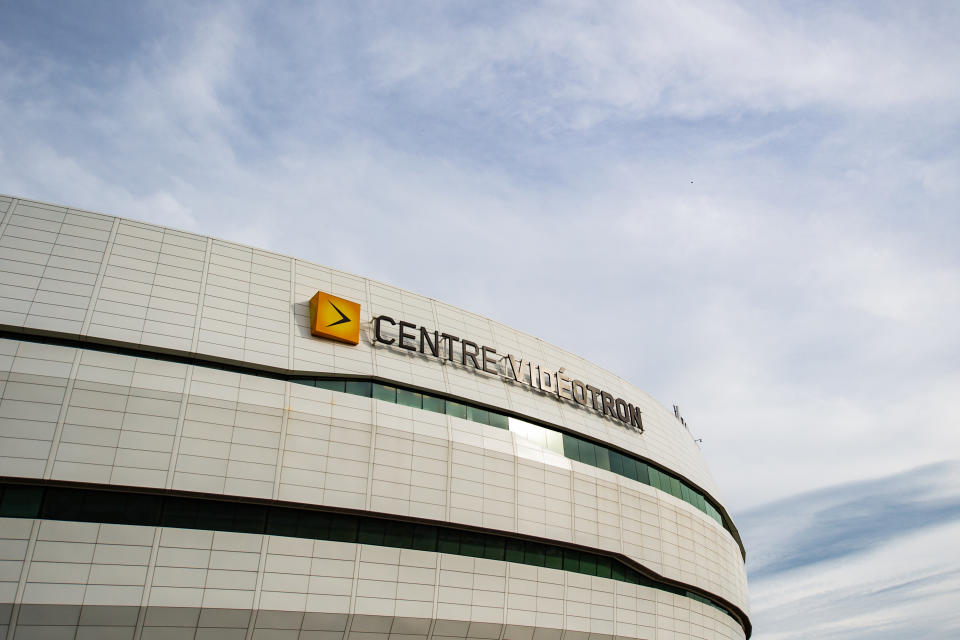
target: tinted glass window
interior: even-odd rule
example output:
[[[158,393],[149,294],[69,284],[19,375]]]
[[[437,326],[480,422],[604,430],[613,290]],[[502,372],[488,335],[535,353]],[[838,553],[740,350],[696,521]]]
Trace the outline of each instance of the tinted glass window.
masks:
[[[489,424],[489,416],[487,410],[468,406],[467,409],[467,419],[476,422],[483,424]]]
[[[377,383],[374,383],[372,387],[372,397],[376,399],[392,403],[397,403],[397,391],[395,387],[390,386]]]
[[[422,400],[422,407],[423,409],[439,413],[445,413],[445,403],[444,399],[424,394]]]
[[[287,509],[272,509],[269,515],[267,525],[267,534],[294,537],[297,535],[298,528],[299,514],[293,510]],[[168,512],[165,508],[165,520]]]
[[[330,522],[330,539],[334,541],[351,542],[356,542],[357,538],[357,521],[355,517],[349,516],[338,515]]]
[[[180,498],[166,498],[163,513],[163,522],[164,526],[173,527],[194,528],[196,524],[196,509],[194,503],[188,499]],[[290,532],[284,535],[296,535],[295,526]]]
[[[345,382],[342,380],[323,380],[321,379],[316,381],[315,385],[319,388],[327,389],[329,390],[343,392],[345,391]]]
[[[563,550],[555,547],[548,547],[546,550],[545,562],[544,566],[555,569],[563,569]]]
[[[611,470],[611,465],[609,457],[610,451],[603,447],[595,445],[594,447],[596,455],[596,466],[605,470]]]
[[[506,416],[492,412],[489,412],[488,417],[490,426],[493,426],[504,430],[508,429],[508,421]]]
[[[441,553],[448,553],[455,554],[459,553],[459,532],[450,530],[440,530],[438,537],[437,551]]]
[[[466,418],[466,406],[461,403],[458,403],[453,401],[447,400],[445,404],[445,412],[449,415],[461,418]]]
[[[523,563],[524,554],[522,542],[517,540],[507,540],[505,546],[505,560],[509,562],[519,563]]]
[[[402,389],[397,389],[397,403],[404,406],[417,408],[421,408],[422,398],[422,394],[415,392]]]
[[[597,566],[596,557],[591,554],[585,553],[581,555],[580,562],[580,572],[589,575],[597,575]]]
[[[385,522],[378,519],[368,518],[364,518],[361,522],[358,534],[358,542],[362,544],[368,544],[382,546],[384,541],[385,529]]]
[[[492,536],[488,536],[485,542],[484,557],[493,560],[505,560],[505,540],[502,538]]]
[[[437,547],[437,528],[429,525],[416,525],[414,531],[412,549],[428,551],[436,551]]]
[[[472,557],[484,557],[484,536],[478,534],[467,532],[463,532],[460,536],[460,554]]]
[[[305,509],[178,496],[129,493],[121,491],[77,489],[64,487],[40,487],[0,485],[0,515],[11,517],[41,517],[53,520],[70,520],[94,522],[119,522],[136,525],[160,524],[167,526],[269,534],[312,539],[351,542],[435,551],[565,570],[641,584],[700,600],[726,613],[730,612],[692,592],[656,583],[609,557],[532,541],[523,541],[496,535],[361,516],[356,516]],[[685,491],[694,500],[703,500],[703,496],[686,486]],[[704,502],[705,509],[712,516],[720,516],[709,503]],[[664,483],[672,486],[676,478],[662,477]]]
[[[372,384],[368,381],[361,381],[349,380],[345,382],[345,392],[351,394],[366,397],[370,397],[372,392]]]
[[[670,491],[675,497],[682,498],[681,485],[680,480],[674,477],[670,477]]]
[[[563,454],[568,458],[579,461],[580,460],[579,445],[576,438],[565,433],[562,434],[563,446]]]
[[[413,541],[415,525],[409,523],[395,522],[387,522],[384,544],[392,547],[407,548],[411,548]]]
[[[525,545],[524,556],[524,563],[536,566],[544,566],[545,558],[545,548],[540,544],[527,542]]]
[[[649,475],[649,466],[645,463],[637,461],[636,462],[637,481],[650,485],[651,481]]]
[[[0,503],[0,515],[8,517],[22,517],[29,518],[36,517],[39,513],[43,492],[42,488],[7,486],[3,492],[2,503]]]
[[[608,578],[612,577],[612,567],[613,563],[610,558],[602,556],[597,557],[597,576]]]
[[[596,451],[597,447],[591,443],[582,440],[579,442],[580,456],[580,461],[591,466],[597,466]]]
[[[610,451],[609,456],[610,470],[614,473],[629,477],[624,469],[624,461],[626,460],[632,468],[632,460],[629,459],[614,451]]]

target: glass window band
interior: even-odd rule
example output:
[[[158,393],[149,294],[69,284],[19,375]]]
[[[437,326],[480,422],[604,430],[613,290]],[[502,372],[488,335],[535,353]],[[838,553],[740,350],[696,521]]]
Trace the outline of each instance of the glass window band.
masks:
[[[28,518],[182,528],[273,535],[415,549],[480,558],[486,558],[609,578],[693,598],[716,608],[739,622],[742,618],[723,605],[701,594],[660,582],[609,556],[537,541],[518,539],[493,533],[463,530],[448,526],[405,522],[379,517],[338,513],[285,505],[249,503],[214,498],[73,487],[56,485],[0,483],[0,517]]]
[[[432,394],[361,378],[338,378],[326,376],[293,375],[195,358],[65,338],[0,331],[0,338],[48,344],[57,344],[70,347],[187,364],[281,380],[411,406],[470,420],[511,431],[510,422],[531,423],[481,407],[448,399],[440,395]],[[729,522],[707,497],[672,474],[609,448],[541,425],[534,425],[547,433],[548,448],[574,460],[613,472],[661,490],[686,502],[716,521],[734,537],[743,552],[742,543]],[[618,454],[622,457],[619,471],[610,458],[610,454]]]

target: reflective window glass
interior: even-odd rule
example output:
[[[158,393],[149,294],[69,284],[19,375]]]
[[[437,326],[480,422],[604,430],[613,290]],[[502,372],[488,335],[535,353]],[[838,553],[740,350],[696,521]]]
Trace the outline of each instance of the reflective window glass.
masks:
[[[43,496],[43,489],[38,487],[29,487],[7,486],[3,492],[2,503],[0,503],[0,515],[7,517],[33,518],[37,516],[40,510],[41,500]]]
[[[290,509],[275,508],[270,511],[267,522],[266,532],[271,535],[275,535],[293,537],[297,535],[299,516],[297,512]],[[166,521],[169,510],[166,507],[164,515]]]
[[[526,542],[524,550],[524,563],[535,566],[544,566],[545,560],[545,551],[544,546],[538,543]]]
[[[233,522],[233,503],[225,502],[203,501],[198,501],[194,500],[190,506],[196,514],[196,526],[200,528],[214,530],[229,530]],[[295,531],[294,535],[298,535]]]
[[[421,408],[422,400],[422,394],[404,389],[397,389],[397,403],[401,405],[416,408]]]
[[[546,550],[544,566],[555,569],[563,569],[563,550],[556,547],[548,547]]]
[[[385,530],[385,521],[375,518],[362,518],[360,524],[357,540],[360,544],[383,545]]]
[[[632,468],[632,460],[626,458],[616,451],[609,451],[608,455],[609,457],[610,469],[613,473],[629,477],[624,470],[624,461],[626,460]]]
[[[681,484],[678,478],[674,477],[670,477],[670,491],[674,496],[682,499]]]
[[[505,541],[503,538],[496,536],[488,536],[485,541],[484,554],[484,558],[495,560],[505,560]]]
[[[469,532],[462,532],[460,535],[460,554],[472,557],[484,557],[484,535]]]
[[[423,409],[439,413],[445,413],[445,399],[424,394],[422,400],[422,407]]]
[[[636,461],[637,480],[642,483],[650,485],[651,481],[649,475],[649,467],[645,462]]]
[[[92,520],[111,523],[120,523],[124,522],[123,508],[124,504],[123,498],[111,493],[91,490],[86,490],[79,493],[83,496],[78,505],[82,510],[81,517],[85,520]]]
[[[357,538],[357,529],[358,525],[356,517],[337,514],[330,522],[330,540],[334,541],[349,542],[356,542]]]
[[[614,562],[612,565],[612,576],[613,580],[626,581],[626,577],[628,569],[625,566],[618,562]]]
[[[461,403],[447,400],[445,404],[445,414],[461,418],[466,418],[466,406]]]
[[[597,558],[593,554],[583,553],[580,559],[580,572],[589,575],[597,575]]]
[[[651,466],[648,466],[648,471],[650,479],[650,485],[658,489],[662,489],[661,482],[661,478],[659,470]]]
[[[438,532],[436,527],[429,525],[416,525],[414,530],[412,548],[417,550],[432,551],[437,551],[437,536]]]
[[[415,525],[403,522],[387,521],[384,542],[386,546],[401,548],[411,548],[415,529]]]
[[[181,527],[185,529],[191,529],[196,525],[197,519],[197,511],[193,505],[193,501],[185,498],[168,498],[164,501],[163,508],[163,525],[166,527]],[[296,527],[294,527],[289,535],[296,535]]]
[[[330,380],[318,379],[315,384],[316,387],[333,391],[345,392],[345,381],[341,380]]]
[[[372,386],[371,382],[367,381],[347,380],[345,383],[345,392],[347,393],[364,397],[371,397],[372,391]]]
[[[328,514],[321,512],[302,512],[298,522],[298,536],[302,537],[318,539],[327,539],[329,535],[330,519]],[[252,512],[248,514],[242,514],[238,513],[236,517],[241,518],[245,521],[249,519],[252,533],[252,524],[256,517],[256,513]]]
[[[146,526],[156,526],[160,523],[163,501],[163,497],[157,495],[141,494],[128,494],[125,498],[123,508],[124,513],[123,517],[125,522],[133,523]],[[262,533],[262,522],[260,528],[256,533]]]
[[[603,447],[595,445],[596,465],[598,468],[606,470],[611,470],[611,465],[609,457],[609,450]]]
[[[372,388],[372,397],[376,399],[392,403],[397,403],[397,390],[395,387],[378,383],[373,383]]]
[[[596,451],[597,447],[593,444],[587,441],[579,440],[580,457],[580,461],[591,466],[597,466]]]
[[[508,562],[523,563],[524,553],[523,544],[520,540],[507,539],[505,546],[505,560]]]
[[[597,556],[597,576],[607,578],[612,577],[612,564],[620,564],[613,562],[609,557],[601,556]]]
[[[460,542],[459,537],[459,532],[454,530],[441,529],[439,532],[438,539],[437,551],[441,553],[448,553],[455,554],[459,553]]]
[[[696,506],[702,511],[706,512],[706,504],[704,496],[700,492],[694,491],[694,497]]]
[[[467,419],[482,424],[489,424],[489,414],[487,410],[469,406],[467,406],[467,413],[466,415]]]
[[[493,426],[504,430],[508,429],[508,421],[506,416],[493,412],[489,412],[488,418],[490,426]]]

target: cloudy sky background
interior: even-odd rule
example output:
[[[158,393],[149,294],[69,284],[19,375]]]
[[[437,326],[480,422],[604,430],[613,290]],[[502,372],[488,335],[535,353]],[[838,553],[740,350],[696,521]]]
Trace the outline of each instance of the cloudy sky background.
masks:
[[[447,301],[543,337],[625,376],[666,404],[679,403],[703,450],[748,545],[756,638],[956,637],[960,626],[956,595],[960,587],[960,410],[960,5],[952,2],[711,2],[397,3],[243,4],[0,2],[0,192],[150,221],[264,247],[375,278]],[[613,327],[585,340],[584,327]]]

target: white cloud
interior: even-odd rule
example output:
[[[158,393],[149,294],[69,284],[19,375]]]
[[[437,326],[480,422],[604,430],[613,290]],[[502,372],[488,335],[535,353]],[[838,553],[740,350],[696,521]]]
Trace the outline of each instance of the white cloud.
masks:
[[[954,73],[958,55],[950,26],[957,18],[951,14],[942,23],[905,12],[867,14],[857,8],[834,5],[807,14],[774,5],[725,2],[702,5],[663,3],[641,4],[565,2],[535,6],[482,24],[443,25],[443,29],[387,32],[370,47],[378,61],[382,83],[414,86],[432,98],[447,93],[464,94],[512,114],[521,103],[520,115],[536,127],[559,116],[569,126],[588,127],[606,118],[669,115],[690,118],[737,116],[740,110],[771,112],[812,107],[873,112],[956,100],[958,96]]]
[[[748,547],[754,627],[756,640],[782,640],[811,637],[840,639],[921,637],[928,638],[952,638],[960,628],[960,615],[955,606],[956,591],[960,586],[960,557],[953,550],[960,531],[960,495],[957,490],[960,463],[954,462],[915,469],[910,472],[806,494],[769,504],[741,516]]]

